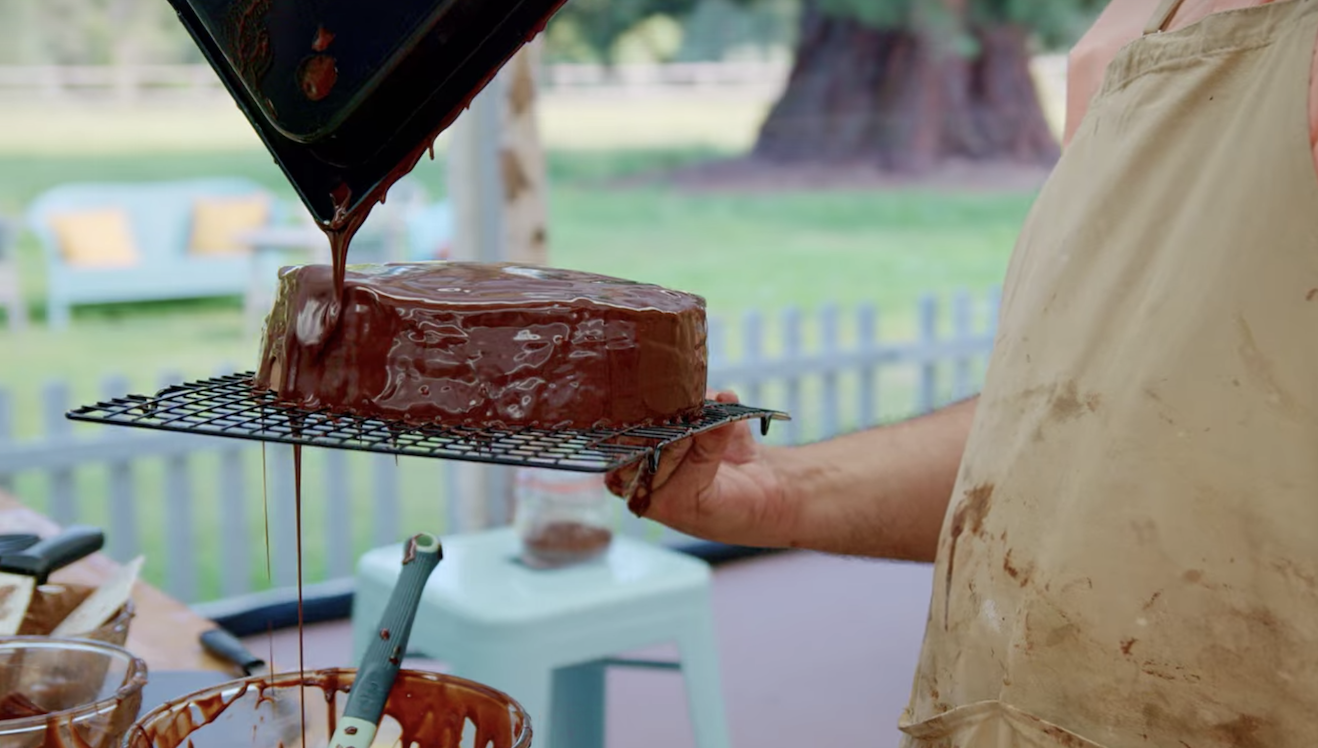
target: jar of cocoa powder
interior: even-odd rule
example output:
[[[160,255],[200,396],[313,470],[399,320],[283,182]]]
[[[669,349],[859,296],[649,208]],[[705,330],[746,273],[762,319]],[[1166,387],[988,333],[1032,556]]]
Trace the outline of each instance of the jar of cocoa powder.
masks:
[[[604,554],[611,544],[613,504],[600,474],[555,470],[522,468],[518,470],[515,480],[515,503],[514,525],[521,539],[523,563],[539,568],[554,568],[589,562]]]

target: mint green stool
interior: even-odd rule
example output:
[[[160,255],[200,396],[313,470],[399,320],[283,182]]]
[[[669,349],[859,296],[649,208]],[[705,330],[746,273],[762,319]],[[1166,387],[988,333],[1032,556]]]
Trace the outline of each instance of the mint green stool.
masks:
[[[424,591],[409,643],[412,653],[448,662],[451,673],[502,690],[521,703],[531,718],[536,748],[604,748],[605,669],[611,665],[680,669],[684,676],[697,748],[729,748],[710,599],[712,573],[705,561],[653,544],[616,536],[606,557],[582,566],[547,571],[530,569],[517,562],[518,542],[512,529],[503,529],[443,538],[444,557]],[[401,544],[368,551],[358,563],[353,618],[354,659],[364,652],[400,570]],[[618,653],[665,643],[677,643],[681,663],[619,660]]]

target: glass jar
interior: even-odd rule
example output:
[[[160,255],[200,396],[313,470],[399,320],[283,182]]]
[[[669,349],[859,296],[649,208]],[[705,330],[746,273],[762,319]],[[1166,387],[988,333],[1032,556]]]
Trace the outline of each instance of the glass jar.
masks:
[[[589,562],[607,552],[612,540],[612,513],[613,505],[601,474],[542,469],[521,468],[517,471],[515,482],[515,503],[514,526],[520,536],[523,562],[537,568],[554,568]]]

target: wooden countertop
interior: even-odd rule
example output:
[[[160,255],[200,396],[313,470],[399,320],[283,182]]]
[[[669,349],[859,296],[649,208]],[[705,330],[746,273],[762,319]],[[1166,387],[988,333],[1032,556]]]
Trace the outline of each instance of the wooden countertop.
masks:
[[[200,634],[214,626],[211,622],[193,612],[188,606],[140,580],[134,589],[133,598],[136,614],[130,626],[127,649],[145,661],[150,671],[187,670],[219,671],[236,675],[235,669],[206,652],[199,643]],[[22,504],[11,496],[0,491],[0,533],[32,533],[45,537],[56,533],[60,528],[52,520]],[[75,584],[99,585],[112,574],[118,565],[104,554],[96,553],[51,575],[51,581]]]

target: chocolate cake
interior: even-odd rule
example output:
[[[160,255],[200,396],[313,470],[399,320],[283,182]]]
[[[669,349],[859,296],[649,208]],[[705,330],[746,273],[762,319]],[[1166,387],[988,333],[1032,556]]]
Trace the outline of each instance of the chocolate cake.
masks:
[[[319,264],[282,269],[276,301],[266,324],[256,385],[297,406],[407,422],[501,427],[612,428],[679,422],[699,414],[706,389],[707,365],[705,302],[701,297],[656,286],[576,271],[509,264],[429,262],[348,266],[341,298],[335,298],[332,268]]]

